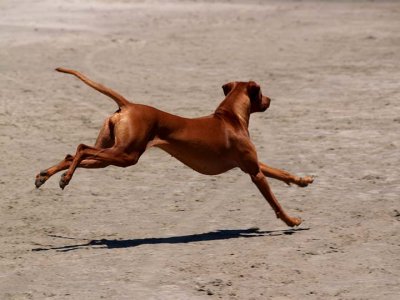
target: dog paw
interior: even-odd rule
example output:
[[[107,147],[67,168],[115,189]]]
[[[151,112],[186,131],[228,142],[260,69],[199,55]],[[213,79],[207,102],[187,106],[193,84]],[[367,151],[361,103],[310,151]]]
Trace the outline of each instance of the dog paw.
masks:
[[[292,217],[286,220],[285,221],[286,224],[291,227],[299,226],[302,222],[302,219],[294,217]]]
[[[39,188],[41,186],[47,181],[48,177],[47,172],[45,171],[41,171],[40,173],[36,175],[35,182],[36,189],[37,188]]]
[[[70,179],[68,175],[67,176],[67,172],[66,172],[62,174],[61,177],[59,184],[60,188],[63,190],[69,183]]]
[[[297,180],[296,184],[300,187],[305,187],[312,183],[313,183],[314,179],[314,177],[312,176],[304,176],[306,177],[301,177]]]

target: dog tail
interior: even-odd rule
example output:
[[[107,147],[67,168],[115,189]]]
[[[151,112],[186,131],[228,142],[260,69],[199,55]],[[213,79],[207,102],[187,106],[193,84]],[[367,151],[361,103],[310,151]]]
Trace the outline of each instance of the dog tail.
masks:
[[[129,104],[130,102],[125,98],[121,95],[113,90],[91,80],[84,75],[77,71],[69,69],[61,68],[60,67],[55,70],[59,72],[71,74],[77,77],[81,80],[86,84],[95,89],[101,93],[108,96],[114,100],[118,105],[121,108]]]

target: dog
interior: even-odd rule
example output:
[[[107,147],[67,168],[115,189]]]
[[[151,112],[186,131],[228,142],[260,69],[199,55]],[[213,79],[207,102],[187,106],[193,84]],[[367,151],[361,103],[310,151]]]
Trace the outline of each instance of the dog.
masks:
[[[61,177],[59,185],[63,189],[68,185],[77,167],[84,168],[102,168],[112,165],[122,167],[134,166],[146,149],[157,146],[197,172],[208,175],[220,174],[237,167],[250,176],[252,181],[273,209],[277,217],[291,227],[298,226],[302,220],[288,215],[281,206],[274,195],[265,176],[283,181],[289,185],[293,183],[303,188],[314,181],[312,176],[299,177],[282,170],[270,167],[258,160],[256,149],[250,138],[248,130],[250,115],[257,112],[264,112],[270,105],[272,99],[262,94],[260,86],[253,81],[245,82],[231,82],[222,86],[225,97],[213,114],[203,117],[190,119],[167,113],[150,106],[129,102],[126,98],[113,90],[94,81],[77,71],[58,67],[57,71],[74,75],[86,84],[113,99],[119,108],[116,112],[106,119],[101,129],[94,146],[79,144],[74,156],[68,154],[61,162],[37,174],[35,184],[38,188],[57,172],[67,170]]]

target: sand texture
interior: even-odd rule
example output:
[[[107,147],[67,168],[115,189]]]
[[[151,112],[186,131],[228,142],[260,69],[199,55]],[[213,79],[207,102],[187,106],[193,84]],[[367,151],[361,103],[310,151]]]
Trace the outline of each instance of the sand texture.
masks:
[[[164,1],[58,0],[20,1],[0,1],[0,246],[0,300],[35,299],[281,299],[399,299],[400,291],[400,84],[400,1]],[[125,168],[110,167],[99,170],[78,169],[69,186],[63,191],[58,187],[59,173],[38,190],[34,185],[35,174],[75,152],[78,143],[93,144],[104,119],[117,109],[115,103],[68,75],[54,72],[60,66],[76,69],[121,93],[131,100],[187,117],[211,114],[223,98],[221,87],[225,82],[255,80],[273,101],[268,111],[251,116],[250,131],[261,160],[298,175],[315,175],[317,180],[308,188],[290,187],[281,182],[269,180],[279,201],[291,215],[301,217],[305,222],[293,231],[276,217],[248,176],[237,169],[215,177],[198,174],[158,149],[149,149],[136,166]]]

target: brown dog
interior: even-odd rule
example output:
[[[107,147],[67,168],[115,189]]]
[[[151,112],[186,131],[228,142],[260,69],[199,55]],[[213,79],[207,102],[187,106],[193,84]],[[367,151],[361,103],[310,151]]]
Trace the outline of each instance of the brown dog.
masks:
[[[145,150],[153,146],[161,148],[189,167],[202,174],[213,175],[223,173],[233,168],[238,167],[244,172],[250,175],[251,179],[274,210],[278,218],[282,219],[288,226],[296,226],[301,223],[301,219],[289,216],[281,207],[271,190],[265,176],[271,177],[283,181],[288,184],[293,183],[303,187],[313,182],[313,178],[309,176],[303,177],[298,177],[284,171],[270,167],[258,161],[256,149],[250,139],[248,129],[250,114],[254,112],[263,112],[269,107],[271,99],[262,95],[259,85],[252,81],[248,82],[232,82],[224,85],[223,90],[226,97],[218,107],[213,114],[201,118],[189,119],[170,114],[149,106],[132,103],[116,92],[89,79],[77,71],[57,67],[56,71],[72,74],[96,90],[112,98],[119,105],[119,110],[106,119],[94,146],[89,146],[82,144],[78,146],[75,156],[69,155],[58,164],[39,173],[36,177],[35,185],[38,189],[49,177],[62,170],[68,169],[61,177],[60,186],[63,190],[69,183],[77,167],[88,168],[103,168],[110,165],[126,167],[136,164],[139,158]]]

